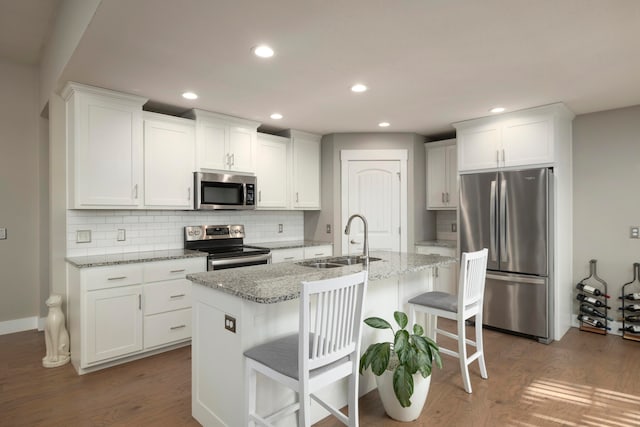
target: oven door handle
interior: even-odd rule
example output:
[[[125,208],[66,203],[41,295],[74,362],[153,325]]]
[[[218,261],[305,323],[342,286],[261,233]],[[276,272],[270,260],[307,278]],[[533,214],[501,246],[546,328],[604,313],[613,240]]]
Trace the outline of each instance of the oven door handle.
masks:
[[[256,262],[265,261],[269,262],[271,259],[271,254],[265,254],[246,256],[241,257],[225,258],[217,260],[210,260],[209,263],[212,267],[223,265],[228,265],[239,264],[249,262]]]

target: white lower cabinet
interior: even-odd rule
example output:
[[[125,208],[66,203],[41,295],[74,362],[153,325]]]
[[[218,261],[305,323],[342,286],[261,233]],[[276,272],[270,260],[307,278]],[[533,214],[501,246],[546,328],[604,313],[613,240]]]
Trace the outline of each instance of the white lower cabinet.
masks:
[[[81,374],[161,351],[189,341],[191,337],[191,282],[184,277],[188,274],[206,271],[206,257],[192,258],[99,267],[80,268],[69,267],[69,324],[71,356],[74,368]]]
[[[457,280],[458,262],[446,265],[433,267],[433,287],[434,291],[446,292],[457,296]],[[456,250],[452,248],[437,246],[415,246],[415,253],[426,254],[434,254],[443,256],[456,257]]]
[[[333,249],[332,245],[322,245],[318,246],[312,246],[304,248],[304,259],[311,259],[321,257],[327,257],[333,255]]]
[[[329,244],[327,245],[322,245],[292,248],[271,250],[272,259],[272,263],[287,262],[297,261],[307,259],[311,259],[321,257],[333,256],[333,246]]]

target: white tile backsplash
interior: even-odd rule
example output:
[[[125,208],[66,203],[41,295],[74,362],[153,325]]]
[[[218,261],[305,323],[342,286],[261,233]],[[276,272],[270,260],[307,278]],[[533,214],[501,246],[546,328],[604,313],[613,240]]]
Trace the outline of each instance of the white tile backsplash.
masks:
[[[251,243],[304,240],[304,215],[302,211],[218,211],[214,212],[196,211],[160,211],[98,210],[67,210],[67,256],[71,257],[115,253],[171,249],[183,248],[183,234],[184,226],[210,224],[243,224],[245,228],[245,243]],[[91,230],[93,240],[89,243],[76,243],[76,230]],[[125,229],[127,240],[117,241],[117,229]],[[283,224],[283,233],[278,233],[278,224]]]

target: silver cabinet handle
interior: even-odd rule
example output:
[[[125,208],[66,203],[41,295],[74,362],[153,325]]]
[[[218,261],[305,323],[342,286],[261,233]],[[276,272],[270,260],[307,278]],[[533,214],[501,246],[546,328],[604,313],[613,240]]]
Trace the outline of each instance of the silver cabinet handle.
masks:
[[[258,202],[261,202],[261,190],[259,190],[258,195]]]
[[[182,324],[183,325],[174,326],[170,327],[170,330],[174,330],[181,329],[186,327],[186,325]]]
[[[134,187],[133,191],[134,193],[134,199],[138,199],[138,184],[135,184]]]
[[[231,154],[231,166],[234,166],[235,164],[235,154]]]
[[[178,269],[176,270],[170,270],[170,273],[178,273],[183,272],[186,270],[184,269]]]
[[[230,167],[230,154],[228,153],[226,153],[226,163],[227,167]]]
[[[300,202],[299,201],[299,194],[300,193],[296,192],[296,203]]]
[[[190,202],[192,194],[191,187],[188,187],[188,199]]]
[[[436,267],[434,268],[435,278],[438,278],[439,276],[439,271],[438,267]]]
[[[139,306],[139,310],[141,310],[141,294],[138,294]]]
[[[355,240],[351,240],[350,243],[353,244],[358,244],[361,243]]]
[[[318,257],[316,256],[321,256],[325,254],[322,253],[317,253],[313,255],[315,256]]]
[[[504,166],[505,160],[505,151],[506,150],[502,149],[502,160]]]
[[[499,167],[500,160],[499,159],[499,150],[496,150],[496,162]]]
[[[443,191],[441,194],[441,202],[444,203],[445,201],[445,194]]]
[[[285,260],[290,260],[294,259],[293,255],[292,257],[288,257],[282,258]]]
[[[187,295],[183,293],[184,294],[171,295],[170,298],[171,299],[179,298],[184,297]]]
[[[127,276],[121,276],[117,277],[110,277],[106,280],[112,281],[110,280],[121,280],[127,278]]]

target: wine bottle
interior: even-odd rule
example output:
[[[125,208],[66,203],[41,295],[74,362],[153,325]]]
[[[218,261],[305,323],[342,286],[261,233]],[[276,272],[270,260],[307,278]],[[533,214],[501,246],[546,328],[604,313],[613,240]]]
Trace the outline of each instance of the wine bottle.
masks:
[[[610,296],[606,294],[605,294],[598,289],[592,286],[585,284],[581,282],[576,285],[576,288],[586,293],[596,296],[602,296],[606,298],[610,298]]]
[[[608,320],[613,321],[613,319],[609,317],[608,317],[603,313],[594,308],[589,305],[585,304],[581,304],[580,309],[581,312],[595,316],[600,318],[604,318]]]
[[[619,328],[619,330],[634,333],[640,333],[640,326],[636,325],[629,325],[624,328]]]
[[[631,322],[640,322],[640,315],[630,315],[624,317],[625,320]]]
[[[597,299],[583,294],[578,294],[576,298],[580,301],[588,303],[593,305],[596,307],[606,307],[607,309],[611,309],[611,307],[605,305],[604,303]]]
[[[621,310],[633,312],[639,312],[640,310],[640,304],[631,304],[626,306],[620,307],[617,309]]]
[[[598,320],[582,314],[581,314],[579,315],[578,316],[578,320],[582,321],[582,322],[594,327],[604,329],[610,330],[611,328],[607,327],[604,323]]]
[[[619,299],[634,300],[640,300],[640,292],[636,292],[638,293],[630,293],[617,298]]]

